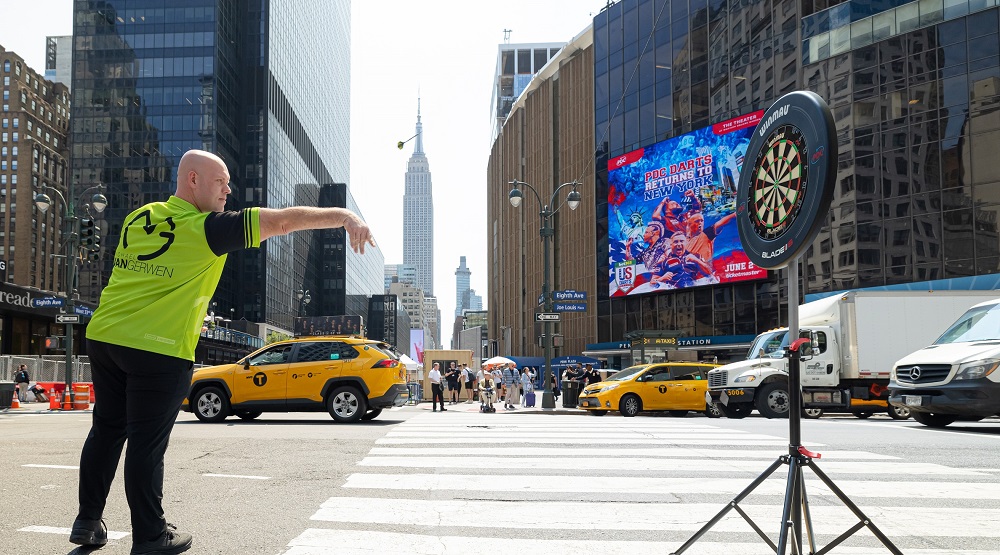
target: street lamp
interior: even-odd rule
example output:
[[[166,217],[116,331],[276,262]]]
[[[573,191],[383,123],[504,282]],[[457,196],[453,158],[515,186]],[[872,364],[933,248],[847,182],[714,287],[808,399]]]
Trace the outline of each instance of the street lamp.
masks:
[[[311,297],[309,289],[299,289],[295,295],[299,302],[298,312],[298,316],[303,316],[305,306],[311,302]]]
[[[66,223],[68,231],[66,241],[65,269],[66,277],[66,314],[71,317],[76,314],[74,301],[76,276],[76,263],[82,249],[79,243],[78,219],[73,204],[67,201],[64,195],[58,189],[41,183],[41,188],[52,190],[62,202],[63,212],[63,219]],[[73,342],[74,334],[72,321],[67,321],[65,325],[66,329],[65,356],[65,388],[64,399],[72,399],[72,370]],[[86,188],[80,195],[81,200],[88,192],[95,189],[98,191],[91,198],[89,203],[82,203],[85,211],[89,215],[92,209],[98,213],[103,212],[109,202],[101,192],[102,184]],[[47,194],[40,192],[34,196],[34,201],[38,209],[43,213],[51,206],[52,200]],[[87,245],[87,249],[97,248],[97,241]]]
[[[550,269],[550,245],[554,232],[552,225],[551,218],[563,205],[552,207],[558,201],[558,193],[567,186],[571,186],[572,190],[566,195],[565,202],[571,210],[575,210],[579,205],[582,197],[577,187],[581,184],[575,181],[561,184],[553,191],[548,204],[543,205],[539,194],[530,184],[513,179],[510,183],[512,188],[508,196],[512,206],[516,208],[521,205],[523,198],[522,186],[530,190],[535,196],[541,209],[540,213],[541,221],[540,234],[543,244],[543,277],[542,292],[545,312],[551,312],[552,307],[549,289]],[[543,384],[542,408],[555,408],[555,404],[552,389],[552,370],[551,366],[552,346],[551,321],[545,319],[543,326],[545,357],[545,366]]]

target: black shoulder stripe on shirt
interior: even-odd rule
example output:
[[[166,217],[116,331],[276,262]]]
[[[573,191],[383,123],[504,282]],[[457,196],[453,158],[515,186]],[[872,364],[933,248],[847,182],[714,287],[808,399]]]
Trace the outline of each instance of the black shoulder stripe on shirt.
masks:
[[[252,243],[247,222],[249,221],[249,211],[242,210],[239,211],[212,212],[205,218],[205,234],[207,243],[213,252],[218,256],[246,248]]]

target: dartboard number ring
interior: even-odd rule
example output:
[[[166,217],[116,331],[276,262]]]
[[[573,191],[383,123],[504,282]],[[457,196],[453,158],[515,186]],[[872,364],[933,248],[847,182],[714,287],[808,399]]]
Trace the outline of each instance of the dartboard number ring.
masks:
[[[753,167],[755,171],[750,186],[747,208],[754,232],[762,239],[773,240],[780,236],[792,225],[799,214],[803,200],[807,194],[808,175],[807,146],[802,132],[793,125],[784,125],[772,131],[765,141],[765,147],[760,151]]]

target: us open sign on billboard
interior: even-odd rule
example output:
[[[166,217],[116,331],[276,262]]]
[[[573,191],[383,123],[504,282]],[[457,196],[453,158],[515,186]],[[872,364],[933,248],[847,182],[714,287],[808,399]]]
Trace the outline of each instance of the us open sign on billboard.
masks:
[[[765,278],[768,271],[751,264],[742,248],[735,220],[737,183],[751,135],[763,112],[755,112],[688,133],[609,160],[608,174],[609,246],[609,294],[613,297],[729,282]]]

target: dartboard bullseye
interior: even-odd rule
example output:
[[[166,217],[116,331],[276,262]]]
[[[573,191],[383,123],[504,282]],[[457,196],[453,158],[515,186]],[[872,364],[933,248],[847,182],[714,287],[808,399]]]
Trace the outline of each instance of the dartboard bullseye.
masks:
[[[781,235],[795,220],[801,208],[803,199],[807,193],[808,173],[808,164],[806,160],[807,146],[800,130],[792,125],[784,125],[772,132],[765,141],[765,148],[760,151],[754,166],[755,171],[748,200],[748,210],[755,233],[764,240],[772,240]]]
[[[832,199],[836,175],[837,143],[832,116],[826,103],[816,93],[799,91],[780,97],[763,115],[746,151],[746,160],[754,160],[754,165],[743,164],[737,188],[737,227],[744,250],[751,263],[766,269],[784,268],[807,250],[826,220]]]

